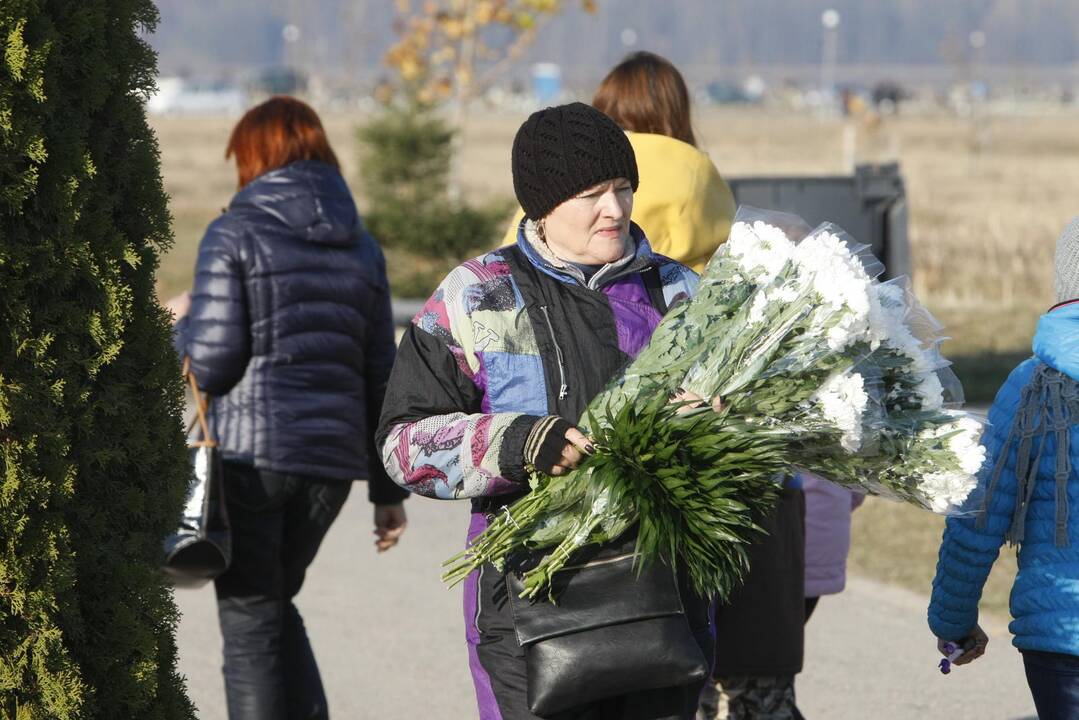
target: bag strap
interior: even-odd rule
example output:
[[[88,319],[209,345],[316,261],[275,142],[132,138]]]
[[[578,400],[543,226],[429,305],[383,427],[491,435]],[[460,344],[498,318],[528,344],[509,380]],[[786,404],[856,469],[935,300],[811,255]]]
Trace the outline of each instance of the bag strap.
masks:
[[[190,366],[190,357],[185,357],[182,369],[183,374],[189,384],[195,400],[196,410],[196,416],[188,426],[187,434],[191,433],[197,423],[200,429],[201,439],[190,443],[195,447],[216,447],[218,443],[211,438],[206,415],[209,402],[209,395],[201,392],[198,386],[195,375]]]

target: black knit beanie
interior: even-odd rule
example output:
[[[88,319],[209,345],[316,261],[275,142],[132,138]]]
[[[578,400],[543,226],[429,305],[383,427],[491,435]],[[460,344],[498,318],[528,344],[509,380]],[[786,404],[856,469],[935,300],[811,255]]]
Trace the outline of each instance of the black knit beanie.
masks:
[[[621,177],[628,178],[635,192],[638,186],[638,172],[633,148],[622,129],[607,115],[585,103],[575,103],[543,109],[532,114],[516,133],[512,151],[512,175],[516,196],[526,216],[534,221],[543,218],[561,203],[592,186]]]

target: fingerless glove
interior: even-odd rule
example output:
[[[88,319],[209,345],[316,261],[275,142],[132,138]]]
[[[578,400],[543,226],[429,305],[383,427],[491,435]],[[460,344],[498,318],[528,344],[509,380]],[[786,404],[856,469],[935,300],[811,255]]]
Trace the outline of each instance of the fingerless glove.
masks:
[[[550,475],[555,465],[559,464],[562,459],[562,451],[567,443],[566,434],[575,425],[558,416],[545,416],[535,423],[526,440],[523,453],[526,464],[531,464],[537,471]]]

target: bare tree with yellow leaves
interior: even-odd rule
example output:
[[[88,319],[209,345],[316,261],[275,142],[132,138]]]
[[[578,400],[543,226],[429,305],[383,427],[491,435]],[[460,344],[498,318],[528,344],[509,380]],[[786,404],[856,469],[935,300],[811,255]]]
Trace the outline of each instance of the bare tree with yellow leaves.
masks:
[[[471,98],[487,89],[532,44],[543,25],[563,10],[565,3],[560,0],[430,0],[415,8],[410,0],[397,0],[399,41],[387,52],[386,63],[398,72],[403,83],[414,88],[422,102],[431,103],[453,100],[463,107]],[[591,13],[596,12],[596,0],[578,0],[582,8]],[[490,42],[492,34],[502,42]]]
[[[386,54],[386,63],[398,73],[401,82],[397,88],[387,88],[385,92],[404,89],[423,105],[450,103],[453,111],[452,125],[456,130],[453,148],[453,168],[449,180],[451,197],[459,196],[457,160],[461,156],[463,137],[461,130],[466,125],[471,100],[484,92],[515,62],[534,41],[541,28],[564,9],[564,0],[428,0],[414,8],[412,0],[397,0],[397,31],[400,39]],[[594,14],[597,8],[596,0],[577,0],[585,11]]]

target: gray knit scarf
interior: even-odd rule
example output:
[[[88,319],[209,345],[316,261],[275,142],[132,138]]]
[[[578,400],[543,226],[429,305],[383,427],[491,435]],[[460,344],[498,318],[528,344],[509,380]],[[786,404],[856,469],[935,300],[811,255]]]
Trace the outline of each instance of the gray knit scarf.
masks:
[[[625,253],[621,259],[604,265],[590,279],[586,279],[580,269],[558,257],[553,251],[542,236],[535,221],[528,218],[525,222],[524,235],[526,240],[537,253],[546,261],[558,270],[575,278],[583,285],[592,289],[598,288],[611,277],[618,274],[635,260],[637,245],[635,239],[630,235]]]
[[[987,512],[991,499],[1006,465],[1013,442],[1018,442],[1016,465],[1017,491],[1015,508],[1006,538],[1011,545],[1021,544],[1025,536],[1025,523],[1047,437],[1051,434],[1055,437],[1056,452],[1054,476],[1056,493],[1055,542],[1056,547],[1067,547],[1069,543],[1067,523],[1068,519],[1068,505],[1067,482],[1071,472],[1070,451],[1070,428],[1075,417],[1079,423],[1079,382],[1043,363],[1039,363],[1031,379],[1022,391],[1019,404],[1007,437],[997,457],[976,525],[980,529],[984,529],[987,522]]]

